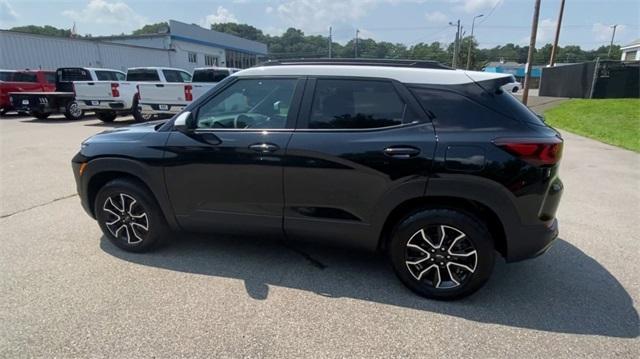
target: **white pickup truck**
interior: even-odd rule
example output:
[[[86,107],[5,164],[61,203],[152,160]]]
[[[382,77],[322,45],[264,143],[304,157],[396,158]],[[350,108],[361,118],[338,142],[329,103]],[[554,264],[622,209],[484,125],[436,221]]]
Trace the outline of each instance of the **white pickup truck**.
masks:
[[[208,91],[229,75],[240,70],[235,68],[214,67],[196,68],[193,73],[192,83],[178,84],[174,83],[162,84],[145,83],[139,85],[140,113],[147,115],[155,115],[162,114],[173,115],[182,111],[185,107]]]
[[[153,83],[158,85],[176,82],[182,83],[191,81],[191,74],[181,69],[158,67],[143,67],[139,68],[128,68],[126,77],[121,73],[102,78],[98,77],[98,81],[75,81],[74,85],[76,100],[82,110],[94,111],[97,117],[104,122],[111,122],[119,115],[125,115],[132,114],[137,123],[150,119],[153,115],[139,113],[139,100],[138,85]]]

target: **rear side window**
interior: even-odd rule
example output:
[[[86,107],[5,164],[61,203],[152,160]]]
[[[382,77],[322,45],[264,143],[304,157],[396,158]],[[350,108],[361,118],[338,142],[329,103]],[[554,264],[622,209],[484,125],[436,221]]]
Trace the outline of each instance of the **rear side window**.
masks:
[[[55,83],[56,79],[56,76],[54,72],[46,72],[45,75],[45,79],[47,83]]]
[[[208,69],[206,70],[199,70],[194,72],[193,78],[193,82],[220,82],[225,78],[229,76],[230,72],[229,70],[220,70]]]
[[[387,127],[402,124],[406,109],[406,105],[399,96],[391,82],[381,81],[329,79],[318,79],[316,85],[308,127],[314,129],[361,129]]]
[[[160,81],[158,73],[155,69],[135,69],[131,70],[128,70],[126,77],[127,82],[128,81],[154,82]]]
[[[163,70],[164,78],[165,76],[166,81],[171,83],[180,82],[189,82],[191,81],[191,77],[189,74],[182,71],[174,70]]]
[[[37,76],[35,73],[23,72],[16,72],[13,77],[13,81],[18,82],[29,82],[33,83],[37,82]]]
[[[486,128],[500,128],[505,126],[504,121],[522,120],[531,123],[544,124],[539,118],[509,93],[494,94],[491,98],[484,99],[483,105],[455,92],[413,87],[411,90],[425,110],[433,117],[437,126],[461,129]]]
[[[90,74],[87,70],[80,68],[67,68],[63,69],[59,69],[57,72],[57,75],[60,81],[61,82],[84,81],[91,81],[92,79]]]
[[[96,76],[98,81],[120,81],[124,80],[124,75],[118,72],[112,71],[95,71]]]

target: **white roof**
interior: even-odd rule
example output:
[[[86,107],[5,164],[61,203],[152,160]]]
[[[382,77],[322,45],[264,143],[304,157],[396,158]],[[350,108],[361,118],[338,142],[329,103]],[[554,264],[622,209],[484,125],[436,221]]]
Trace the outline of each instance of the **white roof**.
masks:
[[[199,70],[229,70],[238,71],[242,70],[238,68],[226,67],[211,66],[207,67],[204,67],[194,68],[194,71]]]
[[[251,76],[343,76],[393,79],[403,83],[432,84],[452,85],[489,80],[512,76],[509,74],[459,70],[433,69],[401,67],[375,66],[349,65],[278,65],[276,66],[265,66],[255,67],[240,71],[230,75],[240,77]]]
[[[154,70],[173,70],[187,72],[186,70],[178,68],[166,67],[156,67],[153,66],[149,67],[132,67],[127,69],[127,71],[132,70],[139,70],[143,69]]]

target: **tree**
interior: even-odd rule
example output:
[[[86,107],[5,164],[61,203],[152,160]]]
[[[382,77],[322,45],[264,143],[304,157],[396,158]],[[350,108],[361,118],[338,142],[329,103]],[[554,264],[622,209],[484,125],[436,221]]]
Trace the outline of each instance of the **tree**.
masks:
[[[211,24],[211,30],[225,33],[251,40],[264,42],[265,36],[261,30],[254,27],[250,25],[245,24],[229,23],[217,23],[215,24]]]
[[[131,35],[139,35],[150,34],[165,33],[169,27],[168,23],[166,22],[159,22],[157,23],[145,25],[141,28],[133,31]]]
[[[9,29],[12,31],[43,35],[61,37],[71,37],[71,29],[63,29],[54,27],[49,25],[42,26],[30,25],[25,26],[15,27]]]

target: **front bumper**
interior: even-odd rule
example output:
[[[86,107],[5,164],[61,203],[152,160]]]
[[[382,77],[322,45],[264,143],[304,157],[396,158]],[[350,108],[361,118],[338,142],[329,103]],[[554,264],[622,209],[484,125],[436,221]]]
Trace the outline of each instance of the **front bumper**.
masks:
[[[80,175],[80,168],[83,162],[86,162],[86,158],[78,153],[72,160],[71,164],[74,177],[76,185],[77,192],[81,201],[81,204],[86,213],[93,218],[95,218],[93,211],[89,202],[89,197],[87,191],[87,186],[83,181],[84,177]]]

